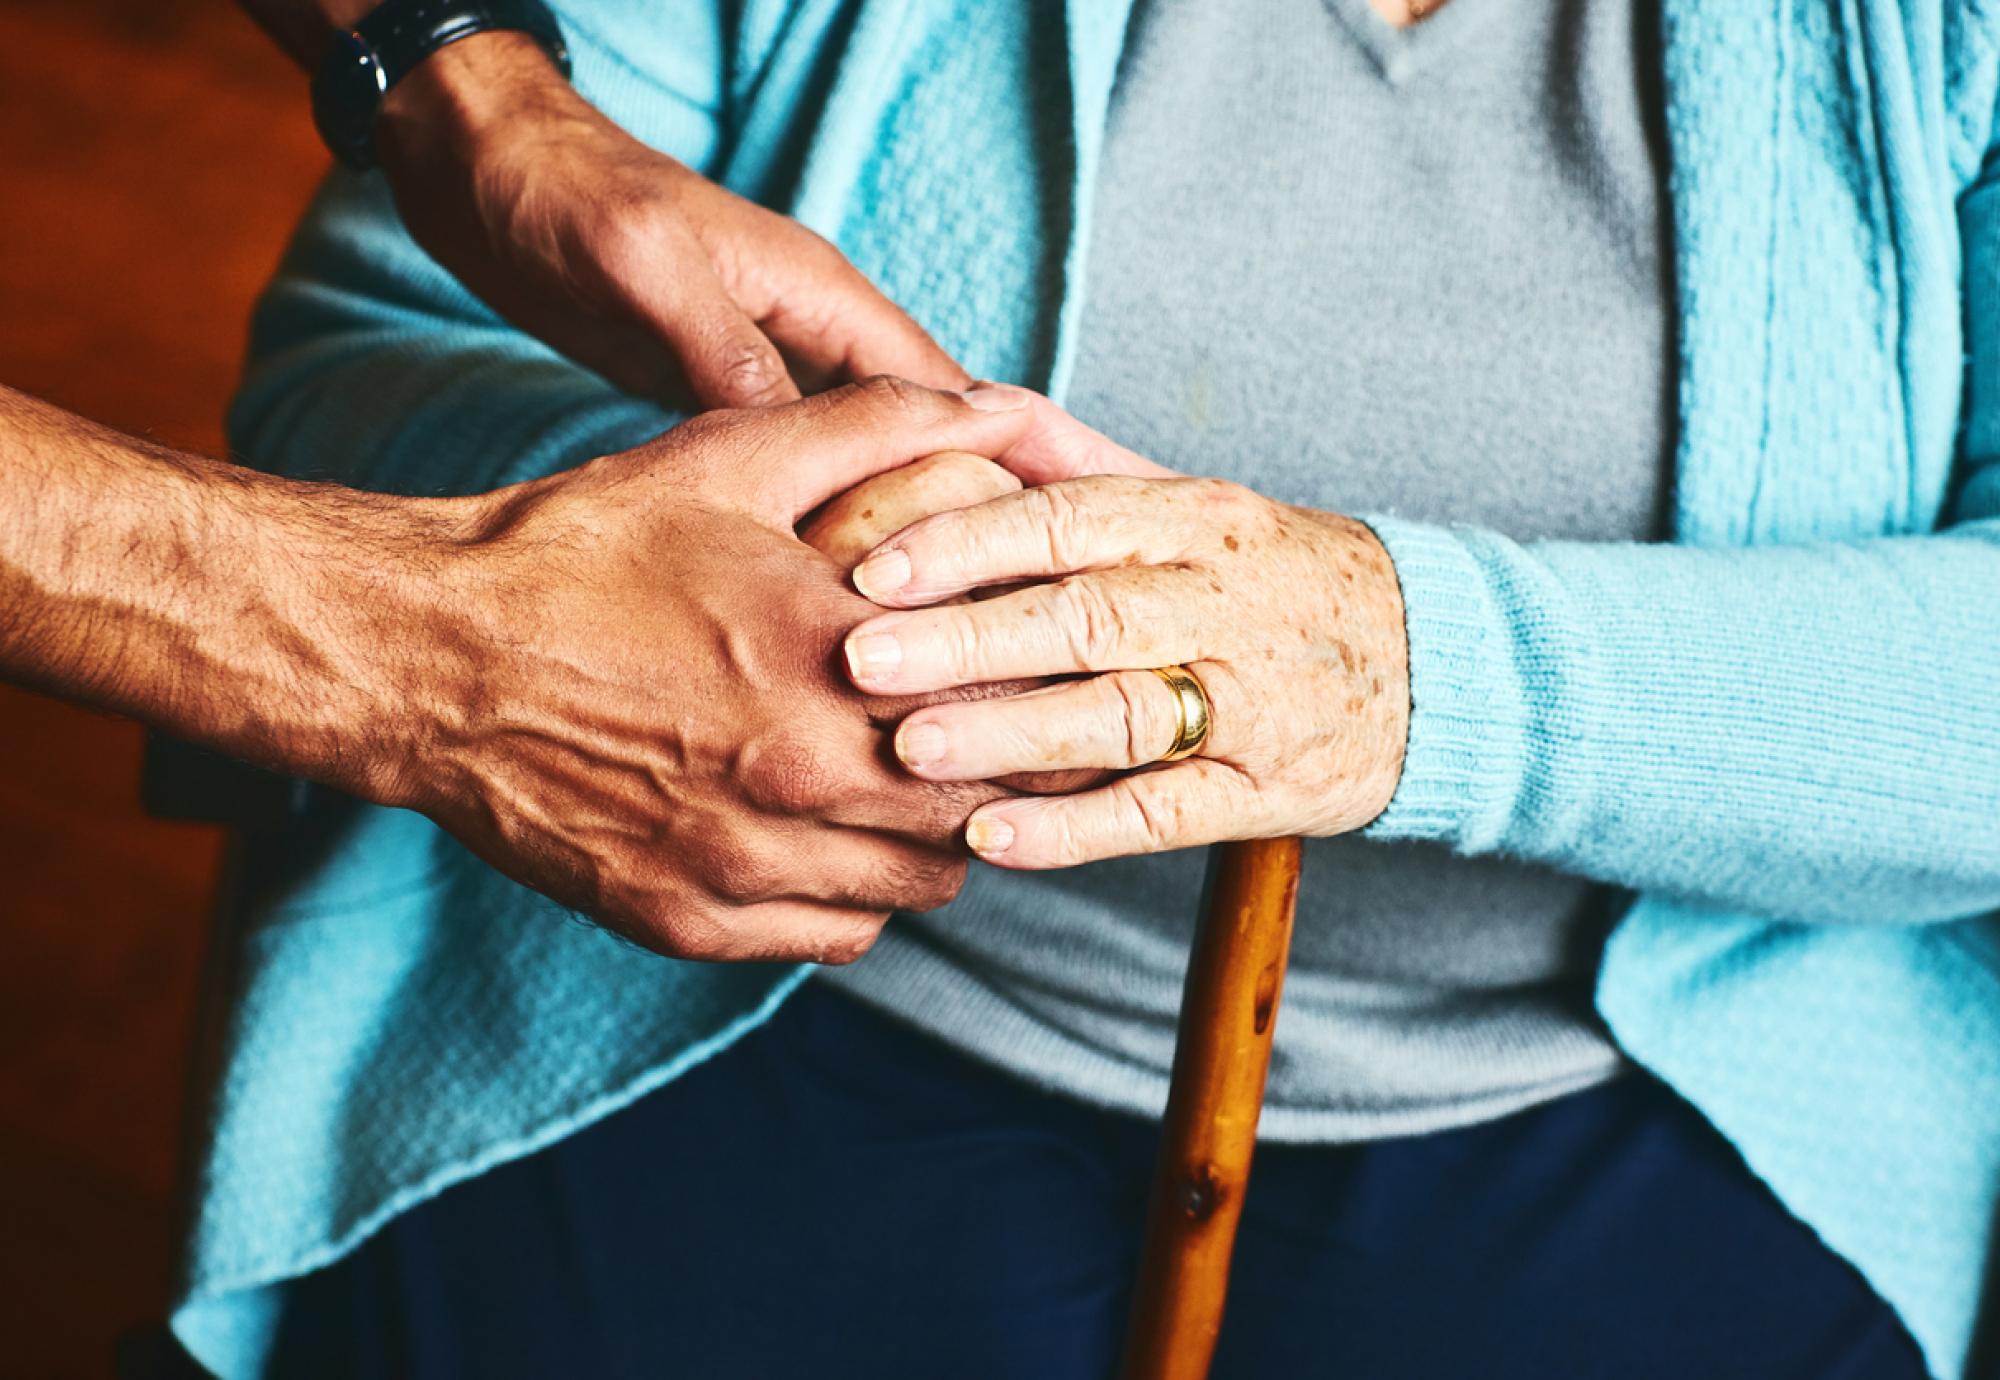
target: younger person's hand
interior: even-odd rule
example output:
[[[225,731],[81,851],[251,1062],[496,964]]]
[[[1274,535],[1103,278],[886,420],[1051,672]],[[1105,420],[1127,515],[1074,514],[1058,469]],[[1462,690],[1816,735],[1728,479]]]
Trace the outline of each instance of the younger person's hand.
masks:
[[[465,513],[459,551],[423,577],[440,591],[424,624],[392,639],[417,651],[391,704],[402,751],[379,758],[361,793],[427,813],[498,869],[664,954],[691,958],[847,961],[867,950],[892,909],[932,909],[955,896],[967,866],[959,834],[973,808],[1006,792],[992,783],[925,783],[903,771],[887,750],[888,724],[931,698],[881,701],[851,688],[837,669],[841,636],[871,611],[836,564],[798,539],[794,525],[842,490],[944,449],[1002,454],[1027,428],[1029,412],[1010,394],[952,396],[883,378],[779,407],[706,413],[639,449],[477,499],[448,501]]]
[[[962,369],[831,244],[791,218],[760,208],[632,137],[575,92],[529,37],[494,32],[449,45],[396,86],[385,100],[375,145],[407,227],[419,243],[500,315],[634,394],[708,408],[776,404],[839,382],[890,373],[935,388],[958,389],[970,382]]]

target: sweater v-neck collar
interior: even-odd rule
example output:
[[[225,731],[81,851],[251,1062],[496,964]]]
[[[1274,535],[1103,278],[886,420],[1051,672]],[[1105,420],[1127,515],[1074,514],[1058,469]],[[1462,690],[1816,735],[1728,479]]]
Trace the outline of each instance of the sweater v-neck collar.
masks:
[[[1435,67],[1442,56],[1462,45],[1468,36],[1487,26],[1495,12],[1505,8],[1511,0],[1451,0],[1429,16],[1403,28],[1391,24],[1374,7],[1370,0],[1326,0],[1328,8],[1388,84],[1398,87],[1420,73]]]

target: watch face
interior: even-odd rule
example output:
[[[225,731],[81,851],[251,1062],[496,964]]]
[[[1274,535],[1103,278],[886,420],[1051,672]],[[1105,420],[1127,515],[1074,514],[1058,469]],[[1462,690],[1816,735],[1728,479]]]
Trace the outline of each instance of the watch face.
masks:
[[[335,37],[332,49],[319,66],[313,86],[313,117],[323,139],[345,162],[366,164],[376,111],[389,83],[375,49],[359,34],[346,30]]]

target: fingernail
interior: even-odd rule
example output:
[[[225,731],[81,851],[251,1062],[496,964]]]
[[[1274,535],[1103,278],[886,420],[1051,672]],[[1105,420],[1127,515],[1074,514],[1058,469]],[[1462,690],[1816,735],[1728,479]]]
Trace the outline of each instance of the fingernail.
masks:
[[[1005,853],[1015,840],[1015,831],[1011,825],[1000,819],[987,817],[976,817],[969,822],[966,832],[967,845],[975,852],[983,856],[993,856]]]
[[[891,633],[872,633],[850,637],[845,644],[845,655],[851,674],[857,679],[877,679],[893,673],[902,662],[902,651],[899,640]]]
[[[969,406],[977,410],[988,411],[1001,411],[1018,410],[1028,405],[1030,395],[1026,390],[1006,385],[981,382],[960,394]]]
[[[904,723],[897,734],[895,746],[898,757],[908,766],[915,768],[929,766],[941,760],[945,755],[947,743],[946,735],[940,726],[931,722]]]
[[[853,580],[856,587],[865,597],[878,598],[892,594],[904,587],[911,577],[911,561],[904,551],[891,548],[875,551],[854,571]]]

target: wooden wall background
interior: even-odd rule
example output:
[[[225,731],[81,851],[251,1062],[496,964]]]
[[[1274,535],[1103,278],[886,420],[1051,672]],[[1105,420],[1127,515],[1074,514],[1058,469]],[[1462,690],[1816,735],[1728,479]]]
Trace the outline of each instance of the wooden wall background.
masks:
[[[162,1309],[172,1261],[172,1201],[185,1053],[219,839],[207,830],[149,822],[136,807],[138,729],[23,693],[0,689],[0,1320],[0,1376],[106,1376],[116,1335]],[[185,447],[219,453],[222,410],[238,366],[249,305],[326,160],[310,131],[301,79],[226,0],[0,0],[0,380],[116,426]]]

